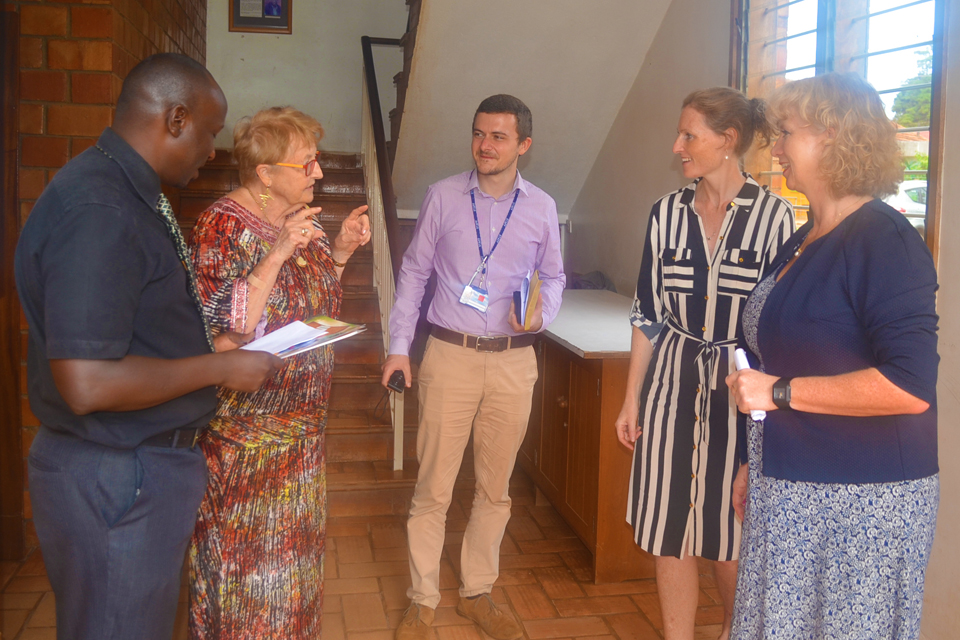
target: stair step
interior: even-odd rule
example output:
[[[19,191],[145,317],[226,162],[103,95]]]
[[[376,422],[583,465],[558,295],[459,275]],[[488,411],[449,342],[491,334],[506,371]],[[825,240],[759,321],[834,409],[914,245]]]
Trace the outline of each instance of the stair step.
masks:
[[[363,323],[369,325],[380,322],[379,302],[376,291],[372,290],[362,292],[352,291],[344,292],[341,310],[341,319],[347,322],[356,323]],[[372,331],[368,327],[368,333]]]
[[[365,195],[364,177],[362,171],[358,169],[341,169],[331,168],[324,171],[324,177],[317,181],[314,186],[315,194],[360,195]]]
[[[391,515],[402,515],[408,512],[416,481],[418,467],[416,458],[404,461],[404,470],[393,472],[391,460],[368,462],[327,462],[328,517]]]

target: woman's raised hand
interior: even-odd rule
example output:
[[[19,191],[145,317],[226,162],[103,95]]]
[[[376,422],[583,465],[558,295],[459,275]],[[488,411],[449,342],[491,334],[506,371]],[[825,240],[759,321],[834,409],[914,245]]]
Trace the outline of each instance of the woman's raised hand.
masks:
[[[321,233],[314,225],[313,216],[321,211],[320,207],[303,209],[285,218],[282,226],[279,231],[277,241],[270,250],[285,261],[291,257],[296,250],[306,248],[312,240]]]
[[[334,259],[343,263],[358,247],[366,244],[371,237],[369,216],[365,214],[368,208],[365,204],[355,209],[343,220],[340,230],[331,247],[334,254]]]

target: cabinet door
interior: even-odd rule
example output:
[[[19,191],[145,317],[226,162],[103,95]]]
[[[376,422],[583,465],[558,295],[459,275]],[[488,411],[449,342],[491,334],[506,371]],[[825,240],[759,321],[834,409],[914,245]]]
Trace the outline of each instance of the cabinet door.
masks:
[[[538,380],[534,388],[530,417],[525,438],[518,453],[518,460],[523,468],[529,472],[539,468],[539,452],[541,444],[541,427],[543,415],[543,389],[545,373],[544,362],[544,350],[545,342],[542,338],[538,338],[534,347],[537,359],[538,369]]]
[[[602,360],[585,360],[574,356],[569,363],[570,395],[569,405],[568,452],[566,470],[565,502],[574,518],[570,523],[591,548],[596,542],[596,527],[598,496],[600,431],[613,425],[601,425],[601,384]]]
[[[566,350],[549,342],[544,342],[544,376],[539,468],[543,476],[549,485],[545,491],[549,497],[562,499],[566,475],[567,439],[569,423],[570,385],[570,365],[571,357]]]

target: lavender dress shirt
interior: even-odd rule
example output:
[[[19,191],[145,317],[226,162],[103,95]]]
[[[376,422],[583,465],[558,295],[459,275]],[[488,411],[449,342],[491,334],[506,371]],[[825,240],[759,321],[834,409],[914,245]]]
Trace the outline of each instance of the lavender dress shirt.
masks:
[[[514,189],[496,200],[480,190],[475,171],[469,171],[443,180],[430,186],[423,202],[413,239],[404,256],[390,320],[390,354],[408,355],[414,334],[424,290],[431,273],[437,272],[437,289],[427,315],[428,322],[459,332],[482,336],[515,335],[507,320],[512,296],[528,273],[538,269],[542,280],[543,328],[547,327],[557,315],[566,278],[563,270],[556,203],[547,193],[522,179],[518,171]],[[459,299],[480,261],[470,195],[474,191],[484,253],[489,253],[506,217],[517,189],[519,193],[513,213],[498,247],[488,261],[485,286],[490,297],[486,314],[460,303]]]

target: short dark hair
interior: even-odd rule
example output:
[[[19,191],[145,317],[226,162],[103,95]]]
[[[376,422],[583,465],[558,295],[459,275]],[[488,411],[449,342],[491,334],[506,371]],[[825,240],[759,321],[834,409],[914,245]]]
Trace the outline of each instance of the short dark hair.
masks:
[[[185,55],[177,53],[160,53],[149,56],[136,65],[129,73],[124,80],[116,108],[116,117],[121,119],[130,112],[141,111],[154,111],[173,104],[182,104],[192,107],[198,92],[215,86],[219,89],[212,75],[202,64]]]
[[[517,130],[520,143],[532,137],[532,115],[530,109],[519,99],[509,94],[499,94],[488,97],[481,102],[474,116],[474,123],[478,113],[497,114],[502,113],[515,115],[517,122]]]

